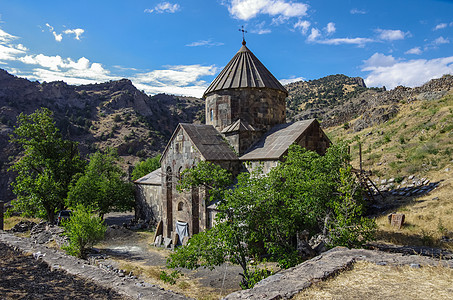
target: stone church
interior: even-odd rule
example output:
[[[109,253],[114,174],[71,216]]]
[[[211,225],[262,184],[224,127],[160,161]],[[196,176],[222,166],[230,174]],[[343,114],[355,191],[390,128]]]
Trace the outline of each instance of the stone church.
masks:
[[[136,181],[137,193],[136,217],[161,223],[163,237],[173,237],[174,232],[178,233],[180,243],[183,236],[190,236],[213,226],[213,218],[216,212],[215,204],[207,203],[206,191],[194,188],[190,192],[180,193],[175,188],[183,170],[192,168],[200,161],[208,161],[217,164],[235,174],[261,165],[266,173],[284,158],[291,144],[296,143],[307,149],[323,154],[331,143],[315,119],[286,123],[286,99],[288,92],[248,48],[243,39],[242,46],[204,93],[206,120],[206,124],[191,124],[179,123],[162,154],[161,168],[141,178]]]

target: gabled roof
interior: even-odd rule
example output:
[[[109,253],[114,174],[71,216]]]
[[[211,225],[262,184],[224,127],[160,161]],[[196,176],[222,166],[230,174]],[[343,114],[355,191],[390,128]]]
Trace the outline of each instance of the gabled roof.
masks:
[[[209,161],[238,160],[238,157],[229,145],[212,125],[180,123],[175,130],[166,147],[162,155],[161,162],[170,146],[172,141],[175,137],[178,130],[183,130],[186,132],[194,146],[200,153],[205,160]]]
[[[245,40],[241,48],[220,73],[204,93],[203,97],[212,92],[221,90],[239,88],[267,88],[280,90],[288,94],[287,90],[282,85],[246,46]]]
[[[252,126],[247,123],[247,122],[240,119],[237,120],[237,121],[224,128],[222,131],[222,133],[240,132],[247,131],[256,131],[256,129]]]
[[[229,145],[212,125],[196,124],[191,124],[181,123],[180,125],[191,139],[194,145],[199,151],[204,158],[208,161],[229,160],[238,160],[238,157]]]
[[[162,173],[161,168],[159,168],[154,171],[134,181],[134,183],[138,184],[151,185],[161,185]]]
[[[240,157],[240,160],[276,160],[281,159],[288,149],[290,145],[298,141],[310,125],[317,121],[313,119],[295,122],[295,123],[280,124],[273,127],[255,144],[252,147],[247,153]]]

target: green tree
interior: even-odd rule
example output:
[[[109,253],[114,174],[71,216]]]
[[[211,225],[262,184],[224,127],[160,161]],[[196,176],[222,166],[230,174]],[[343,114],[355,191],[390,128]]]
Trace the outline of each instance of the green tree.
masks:
[[[53,221],[56,210],[64,209],[64,200],[67,196],[68,188],[74,174],[79,172],[84,168],[84,163],[79,154],[77,143],[63,139],[53,120],[52,112],[46,108],[42,108],[29,115],[21,113],[18,117],[14,132],[10,138],[10,142],[19,144],[23,149],[23,154],[10,170],[17,172],[17,176],[12,184],[17,199],[12,202],[14,211],[18,211],[27,216],[46,217],[48,221]]]
[[[79,174],[70,186],[68,194],[67,203],[68,207],[75,207],[80,204],[93,209],[97,211],[101,217],[105,214],[111,211],[126,211],[131,209],[134,205],[134,191],[132,183],[124,179],[126,176],[125,172],[117,165],[118,157],[114,152],[106,153],[102,153],[98,151],[90,156],[90,160],[83,174]]]
[[[68,254],[82,258],[86,258],[87,250],[93,246],[98,241],[103,239],[106,231],[106,227],[100,217],[93,216],[90,212],[90,209],[82,205],[78,205],[75,209],[70,219],[62,222],[65,229],[65,234],[69,239],[69,244],[62,247]]]
[[[160,168],[160,162],[161,156],[160,154],[152,158],[149,158],[144,161],[137,163],[133,170],[131,175],[131,179],[134,181],[140,178],[157,169]]]
[[[228,260],[242,267],[243,287],[250,288],[255,275],[249,264],[250,258],[254,257],[256,262],[264,253],[284,268],[293,266],[301,261],[295,241],[297,233],[308,229],[311,233],[326,232],[331,235],[332,246],[344,244],[346,236],[355,241],[348,246],[356,246],[372,237],[374,223],[363,217],[363,205],[357,205],[360,191],[354,183],[354,179],[349,166],[349,158],[346,145],[333,145],[324,156],[304,149],[297,145],[293,145],[282,163],[265,175],[259,168],[253,172],[238,174],[237,181],[233,188],[226,188],[229,184],[227,171],[220,172],[218,168],[208,163],[204,163],[185,173],[181,181],[180,190],[202,185],[210,188],[211,200],[217,201],[218,214],[216,216],[217,226],[192,238],[189,245],[179,248],[171,254],[168,263],[170,267],[180,266],[193,269],[202,266],[211,268]]]

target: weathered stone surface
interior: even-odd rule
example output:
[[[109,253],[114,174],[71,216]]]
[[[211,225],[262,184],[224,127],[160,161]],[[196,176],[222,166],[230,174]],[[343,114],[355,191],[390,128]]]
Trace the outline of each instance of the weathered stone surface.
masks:
[[[189,299],[184,296],[171,291],[166,291],[159,286],[146,284],[136,284],[141,282],[131,277],[125,277],[121,278],[116,274],[105,270],[93,265],[89,265],[87,261],[76,258],[65,254],[59,251],[45,247],[46,246],[31,243],[30,239],[17,237],[0,230],[0,241],[27,253],[35,253],[36,257],[44,261],[53,269],[64,269],[68,274],[75,275],[85,279],[94,281],[103,286],[111,288],[120,293],[126,296],[132,297],[134,299]]]
[[[165,248],[169,248],[170,247],[172,243],[172,239],[170,238],[164,237],[164,246]]]
[[[155,239],[154,246],[156,246],[157,247],[162,245],[163,237],[162,235],[158,235]]]
[[[441,261],[427,257],[416,255],[408,255],[389,253],[374,250],[354,249],[349,249],[342,247],[337,247],[297,266],[280,272],[269,277],[261,281],[251,289],[235,292],[225,297],[225,299],[289,299],[311,285],[314,282],[323,280],[339,272],[352,266],[355,261],[362,260],[382,265],[406,265],[417,264],[421,266],[426,265],[443,265],[449,267],[453,267],[453,261],[449,260]]]

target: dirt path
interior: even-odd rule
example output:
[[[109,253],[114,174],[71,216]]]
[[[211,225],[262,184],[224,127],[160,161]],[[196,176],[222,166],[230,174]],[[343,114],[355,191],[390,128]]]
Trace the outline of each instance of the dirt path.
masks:
[[[110,265],[114,268],[126,270],[127,275],[130,271],[146,282],[161,286],[166,289],[170,289],[193,298],[198,298],[217,299],[234,291],[240,290],[239,284],[241,280],[240,272],[242,268],[229,264],[225,264],[212,270],[201,268],[197,270],[177,269],[184,275],[177,279],[176,285],[169,285],[162,281],[159,276],[162,270],[170,274],[173,271],[165,268],[167,258],[171,250],[152,246],[153,233],[144,231],[139,232],[131,231],[121,227],[114,227],[114,229],[109,228],[106,234],[106,239],[95,247],[100,251],[98,257],[108,257],[97,261],[104,265]]]

